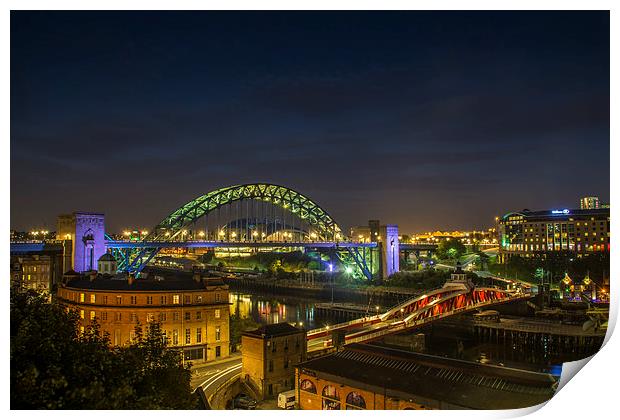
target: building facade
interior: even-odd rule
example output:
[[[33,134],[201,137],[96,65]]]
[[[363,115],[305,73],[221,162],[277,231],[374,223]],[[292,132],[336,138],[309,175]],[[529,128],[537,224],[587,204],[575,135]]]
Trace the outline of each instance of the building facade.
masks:
[[[51,293],[53,284],[54,265],[52,256],[48,255],[25,255],[21,256],[15,256],[11,257],[11,285],[21,290],[26,289],[31,289],[40,292],[46,292]]]
[[[197,273],[192,276],[167,278],[163,279],[158,276],[136,279],[124,274],[115,276],[92,273],[85,276],[75,272],[68,272],[58,290],[57,300],[69,308],[78,311],[82,330],[96,319],[102,330],[109,334],[111,345],[122,346],[132,342],[135,337],[135,327],[139,323],[143,326],[152,321],[160,321],[170,346],[181,349],[185,359],[197,363],[213,360],[229,356],[229,306],[228,287],[218,278],[206,278]]]
[[[573,253],[578,257],[586,256],[592,253],[610,252],[610,211],[607,207],[598,209],[574,210],[567,209],[556,210],[510,212],[498,220],[498,229],[500,249],[500,261],[504,261],[512,256],[531,257],[543,256],[551,252],[566,252]]]
[[[242,380],[256,392],[258,398],[263,399],[277,395],[284,391],[294,389],[295,385],[295,374],[294,365],[305,361],[307,350],[306,333],[304,329],[297,328],[287,323],[280,323],[266,325],[252,331],[244,332],[242,336]]]
[[[597,209],[601,208],[599,198],[594,196],[589,196],[591,197],[584,197],[580,199],[580,209]]]

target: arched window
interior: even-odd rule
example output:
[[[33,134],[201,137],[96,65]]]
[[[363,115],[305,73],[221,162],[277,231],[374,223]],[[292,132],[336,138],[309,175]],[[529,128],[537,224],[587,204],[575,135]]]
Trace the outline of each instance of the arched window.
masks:
[[[365,401],[362,395],[356,392],[352,392],[347,395],[346,400],[346,409],[365,409],[366,407]]]
[[[340,397],[338,391],[335,386],[331,385],[327,385],[323,388],[322,395],[322,410],[340,410]]]
[[[306,392],[316,394],[317,392],[315,384],[311,381],[307,379],[305,379],[301,381],[300,385],[300,389]]]

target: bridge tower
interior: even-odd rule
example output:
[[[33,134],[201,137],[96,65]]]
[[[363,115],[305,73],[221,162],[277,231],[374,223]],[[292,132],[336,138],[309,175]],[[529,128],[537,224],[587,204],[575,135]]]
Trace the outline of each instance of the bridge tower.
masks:
[[[380,233],[377,238],[380,248],[381,258],[381,270],[382,278],[386,279],[392,274],[399,271],[399,250],[398,225],[385,225],[380,227],[379,232]]]
[[[93,270],[97,270],[97,263],[100,257],[106,253],[105,238],[105,229],[104,214],[87,212],[76,212],[66,215],[60,215],[57,220],[57,239],[65,241],[71,240],[71,269],[77,272],[84,272]]]

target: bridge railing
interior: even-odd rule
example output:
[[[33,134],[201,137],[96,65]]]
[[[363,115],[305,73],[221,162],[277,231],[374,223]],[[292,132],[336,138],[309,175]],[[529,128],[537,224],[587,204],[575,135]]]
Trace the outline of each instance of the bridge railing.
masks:
[[[326,332],[337,330],[348,327],[353,325],[376,321],[380,319],[381,314],[368,317],[360,318],[345,322],[311,330],[307,331],[307,339],[315,338],[309,336],[316,336]]]

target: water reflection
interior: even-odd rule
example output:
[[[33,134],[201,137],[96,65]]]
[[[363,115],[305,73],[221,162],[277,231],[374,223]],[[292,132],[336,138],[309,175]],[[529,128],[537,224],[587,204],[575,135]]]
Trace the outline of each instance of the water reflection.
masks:
[[[314,302],[298,299],[285,297],[265,296],[235,292],[230,292],[231,313],[243,318],[248,317],[261,324],[269,324],[283,322],[296,323],[310,329],[321,325],[315,318]],[[329,323],[332,320],[321,320]]]

